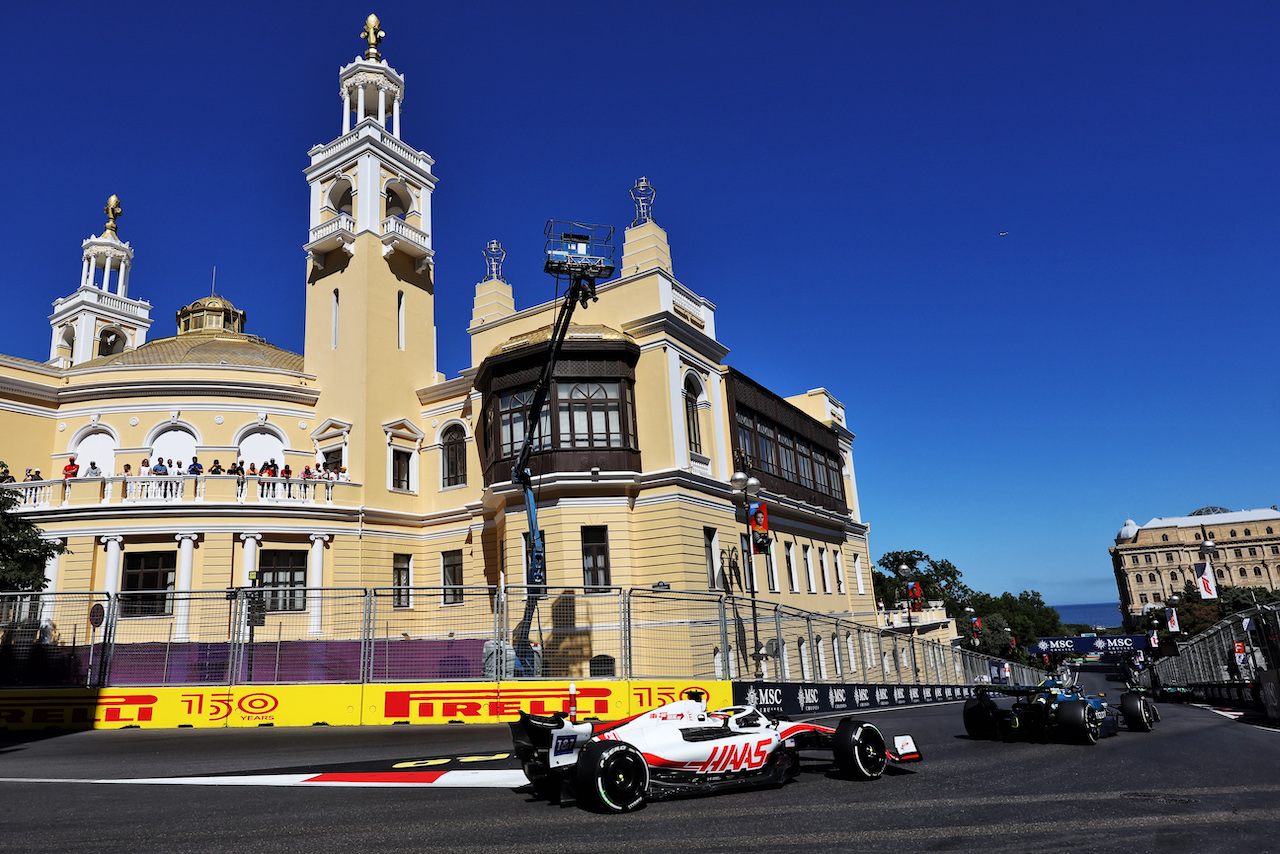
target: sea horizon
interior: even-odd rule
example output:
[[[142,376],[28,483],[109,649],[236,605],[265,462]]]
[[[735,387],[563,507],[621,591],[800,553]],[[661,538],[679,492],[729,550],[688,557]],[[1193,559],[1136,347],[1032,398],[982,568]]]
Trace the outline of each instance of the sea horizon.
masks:
[[[1097,603],[1076,603],[1060,605],[1049,605],[1058,612],[1061,622],[1065,624],[1086,624],[1092,626],[1103,626],[1109,628],[1119,628],[1122,623],[1119,600]]]

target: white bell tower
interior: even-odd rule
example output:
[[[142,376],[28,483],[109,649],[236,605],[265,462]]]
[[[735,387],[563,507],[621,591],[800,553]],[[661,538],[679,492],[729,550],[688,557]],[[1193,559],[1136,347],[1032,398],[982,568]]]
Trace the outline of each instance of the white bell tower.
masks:
[[[117,232],[117,220],[122,213],[117,195],[111,195],[104,210],[108,217],[102,236],[92,236],[83,242],[83,263],[79,287],[73,295],[55,301],[50,319],[52,331],[49,364],[64,369],[99,357],[133,349],[145,342],[147,332],[151,324],[149,302],[129,298],[127,294],[133,251],[129,243],[120,241]]]

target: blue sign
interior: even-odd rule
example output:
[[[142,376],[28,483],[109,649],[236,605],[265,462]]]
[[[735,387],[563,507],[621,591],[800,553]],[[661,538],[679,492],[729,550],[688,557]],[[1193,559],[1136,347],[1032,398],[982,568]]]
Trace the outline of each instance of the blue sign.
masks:
[[[1034,646],[1039,653],[1133,653],[1147,648],[1149,639],[1144,635],[1119,635],[1113,636],[1055,638],[1041,638]]]

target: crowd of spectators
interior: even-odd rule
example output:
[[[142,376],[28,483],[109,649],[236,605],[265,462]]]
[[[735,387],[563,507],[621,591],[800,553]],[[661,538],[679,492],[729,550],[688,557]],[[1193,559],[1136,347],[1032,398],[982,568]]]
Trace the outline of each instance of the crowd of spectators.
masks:
[[[206,475],[205,466],[194,456],[186,466],[181,459],[157,457],[153,463],[149,457],[143,457],[135,474],[130,463],[124,463],[114,476],[127,478],[138,477],[162,477],[188,475]],[[249,462],[247,469],[243,460],[238,460],[225,467],[215,458],[206,473],[218,476],[235,476],[241,478],[267,478],[292,479],[296,476],[287,462],[282,467],[272,458],[259,465]],[[301,480],[350,481],[346,467],[327,464],[315,466],[305,466],[300,476]],[[83,478],[99,478],[111,476],[102,471],[95,460],[90,460],[87,467],[82,467],[75,456],[70,456],[62,471],[62,479]],[[0,484],[19,482],[5,463],[0,462]],[[44,481],[40,468],[26,468],[22,482]]]

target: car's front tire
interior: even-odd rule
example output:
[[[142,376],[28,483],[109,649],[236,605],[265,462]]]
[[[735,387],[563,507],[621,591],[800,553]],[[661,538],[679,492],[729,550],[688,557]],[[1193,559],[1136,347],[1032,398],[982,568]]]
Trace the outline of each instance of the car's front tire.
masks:
[[[589,805],[611,813],[624,813],[639,808],[644,802],[649,783],[649,769],[643,756],[637,748],[625,742],[615,741],[592,741],[583,749],[577,764],[577,793],[579,798]]]
[[[1096,744],[1099,738],[1099,727],[1094,718],[1090,704],[1085,700],[1071,700],[1060,703],[1056,712],[1058,729],[1069,737],[1078,742],[1089,745]]]
[[[996,738],[999,733],[998,711],[993,701],[983,696],[967,699],[963,709],[963,718],[966,731],[970,738],[981,740],[991,740]]]
[[[885,739],[878,729],[870,723],[846,718],[840,722],[833,737],[833,753],[836,765],[842,771],[864,780],[876,779],[883,774],[887,764],[887,755]]]
[[[1127,726],[1131,730],[1143,732],[1148,732],[1152,730],[1154,722],[1151,705],[1139,694],[1132,691],[1121,696],[1121,710]]]

